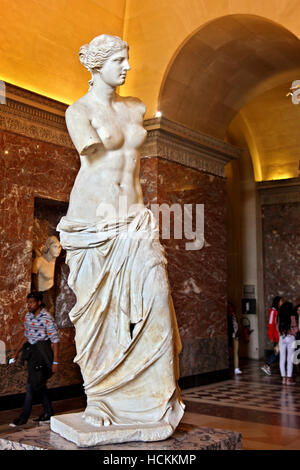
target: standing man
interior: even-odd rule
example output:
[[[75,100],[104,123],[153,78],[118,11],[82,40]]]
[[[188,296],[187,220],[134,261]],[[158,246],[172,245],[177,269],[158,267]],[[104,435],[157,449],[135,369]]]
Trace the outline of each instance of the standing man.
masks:
[[[15,419],[11,425],[16,426],[26,424],[31,412],[34,394],[39,392],[45,413],[34,421],[41,422],[49,421],[53,413],[52,405],[47,390],[46,383],[53,373],[57,372],[58,368],[58,349],[59,337],[57,327],[52,317],[44,307],[42,294],[39,292],[34,292],[27,295],[27,302],[28,312],[25,316],[24,329],[24,334],[28,342],[24,343],[24,339],[19,343],[13,360],[15,361],[20,351],[22,350],[22,362],[27,361],[28,369],[28,378],[26,386],[26,393],[25,400],[22,411],[19,417]]]

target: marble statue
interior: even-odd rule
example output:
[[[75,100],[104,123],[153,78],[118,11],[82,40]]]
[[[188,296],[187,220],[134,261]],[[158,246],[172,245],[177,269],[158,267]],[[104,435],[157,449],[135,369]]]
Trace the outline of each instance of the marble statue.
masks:
[[[54,314],[54,296],[53,292],[54,282],[54,276],[56,260],[61,251],[61,246],[59,241],[56,236],[50,236],[46,241],[44,246],[41,251],[41,255],[36,257],[33,261],[32,269],[34,289],[43,293],[43,300],[49,313]]]
[[[292,102],[292,103],[297,105],[298,104],[300,103],[300,80],[296,80],[292,82],[290,89],[290,92],[285,96],[291,96]]]
[[[75,326],[77,354],[74,361],[80,365],[88,405],[83,413],[51,417],[51,429],[82,446],[136,440],[148,441],[165,439],[173,433],[183,415],[184,408],[177,382],[179,375],[178,360],[181,344],[166,271],[166,261],[163,248],[160,243],[157,224],[151,211],[145,207],[139,177],[140,161],[139,150],[146,138],[146,130],[142,127],[146,107],[138,98],[118,96],[115,88],[122,85],[130,68],[128,58],[128,44],[117,37],[102,34],[80,48],[80,61],[92,74],[89,92],[69,107],[66,112],[66,122],[70,136],[80,156],[81,166],[72,189],[67,215],[62,218],[58,226],[62,246],[67,252],[66,261],[70,269],[68,283],[76,295],[77,302],[69,315]]]

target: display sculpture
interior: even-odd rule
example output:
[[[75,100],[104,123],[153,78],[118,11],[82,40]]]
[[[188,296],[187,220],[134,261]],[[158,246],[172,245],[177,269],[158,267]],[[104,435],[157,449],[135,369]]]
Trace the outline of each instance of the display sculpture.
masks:
[[[32,267],[33,281],[33,286],[34,290],[39,291],[43,293],[43,301],[48,312],[54,315],[55,311],[55,303],[54,282],[55,266],[57,257],[60,255],[61,249],[60,243],[56,236],[51,236],[47,238],[44,246],[41,251],[41,255],[36,257],[33,261]]]
[[[70,136],[80,156],[81,166],[72,190],[67,214],[58,225],[62,247],[67,251],[66,261],[70,269],[68,283],[76,295],[77,301],[69,316],[75,325],[77,354],[74,361],[80,365],[87,400],[85,412],[51,417],[51,429],[80,446],[91,446],[96,444],[131,441],[153,441],[166,439],[174,432],[184,413],[184,408],[177,382],[179,375],[178,360],[181,344],[166,271],[166,261],[163,248],[160,243],[157,224],[151,211],[144,206],[142,190],[139,179],[140,163],[139,149],[145,141],[147,131],[142,127],[146,107],[138,98],[118,96],[115,88],[122,85],[130,68],[128,60],[128,44],[115,36],[101,35],[79,49],[80,62],[92,73],[89,92],[69,107],[66,112],[66,121]]]

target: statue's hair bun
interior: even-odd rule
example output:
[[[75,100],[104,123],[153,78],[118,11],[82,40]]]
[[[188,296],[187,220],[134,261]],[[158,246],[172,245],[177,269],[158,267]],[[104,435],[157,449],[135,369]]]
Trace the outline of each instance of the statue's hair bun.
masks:
[[[79,58],[81,63],[91,72],[95,69],[101,69],[106,60],[115,52],[123,49],[124,48],[128,48],[128,44],[120,38],[116,36],[112,36],[104,34],[95,38],[88,44],[83,45],[79,50]]]
[[[89,51],[89,44],[84,44],[86,45],[81,46],[79,50],[79,58],[81,63],[86,67],[87,67],[88,57],[87,58]]]

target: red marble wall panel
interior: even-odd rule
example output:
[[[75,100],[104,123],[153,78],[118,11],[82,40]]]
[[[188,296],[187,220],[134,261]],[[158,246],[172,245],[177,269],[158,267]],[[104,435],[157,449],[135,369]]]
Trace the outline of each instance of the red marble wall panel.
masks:
[[[32,189],[35,195],[60,200],[68,200],[69,195],[77,172],[79,168],[79,159],[76,151],[68,148],[36,140],[16,134],[4,131],[0,131],[1,139],[1,165],[3,165],[3,176],[11,182],[15,182],[20,186],[24,186]]]
[[[296,304],[300,304],[300,276],[296,273],[300,273],[300,202],[275,204],[262,205],[264,272],[265,306],[266,325],[267,323],[267,310],[275,296],[280,295],[286,300],[290,301]]]
[[[26,305],[26,295],[30,291],[34,217],[34,197],[43,197],[55,200],[68,201],[70,191],[79,167],[78,157],[75,151],[56,145],[39,141],[20,135],[0,130],[0,174],[1,178],[0,197],[1,204],[0,213],[1,230],[0,235],[1,262],[0,271],[0,340],[4,341],[8,355],[15,347],[23,333],[23,321]],[[67,331],[72,329],[61,330],[62,337],[61,348],[61,358],[68,357],[67,363],[62,365],[60,375],[52,379],[56,387],[80,382],[81,378],[77,366],[72,363],[75,352],[73,332]],[[23,392],[24,381],[26,376],[25,370],[21,368],[14,371],[11,366],[0,365],[0,371],[2,379],[0,383],[0,395]]]
[[[205,244],[202,249],[189,251],[186,247],[187,239],[177,240],[173,238],[163,241],[167,251],[169,276],[173,294],[172,293],[182,339],[197,337],[206,338],[226,334],[226,264],[225,191],[224,180],[175,163],[160,159],[158,171],[159,177],[159,204],[165,203],[169,204],[180,203],[182,207],[186,204],[192,204],[195,210],[196,204],[204,204],[204,230]]]
[[[144,204],[150,208],[151,203],[157,203],[158,191],[157,183],[158,175],[158,159],[154,157],[155,158],[145,158],[141,160],[140,175],[140,180],[142,187],[144,200]]]
[[[191,240],[174,238],[174,224],[171,223],[171,239],[161,239],[166,251],[169,278],[180,334],[183,344],[183,351],[181,355],[181,375],[184,376],[228,368],[226,304],[227,297],[226,288],[227,278],[226,247],[226,205],[225,182],[223,178],[210,175],[161,158],[153,157],[141,161],[141,178],[145,202],[150,208],[153,203],[173,205],[180,204],[183,213],[184,204],[192,204],[194,211],[194,223],[196,204],[204,204],[204,228],[205,244],[203,248],[199,250],[188,251],[185,244]],[[152,184],[154,180],[157,185],[156,191]],[[162,226],[160,232],[162,238]]]

